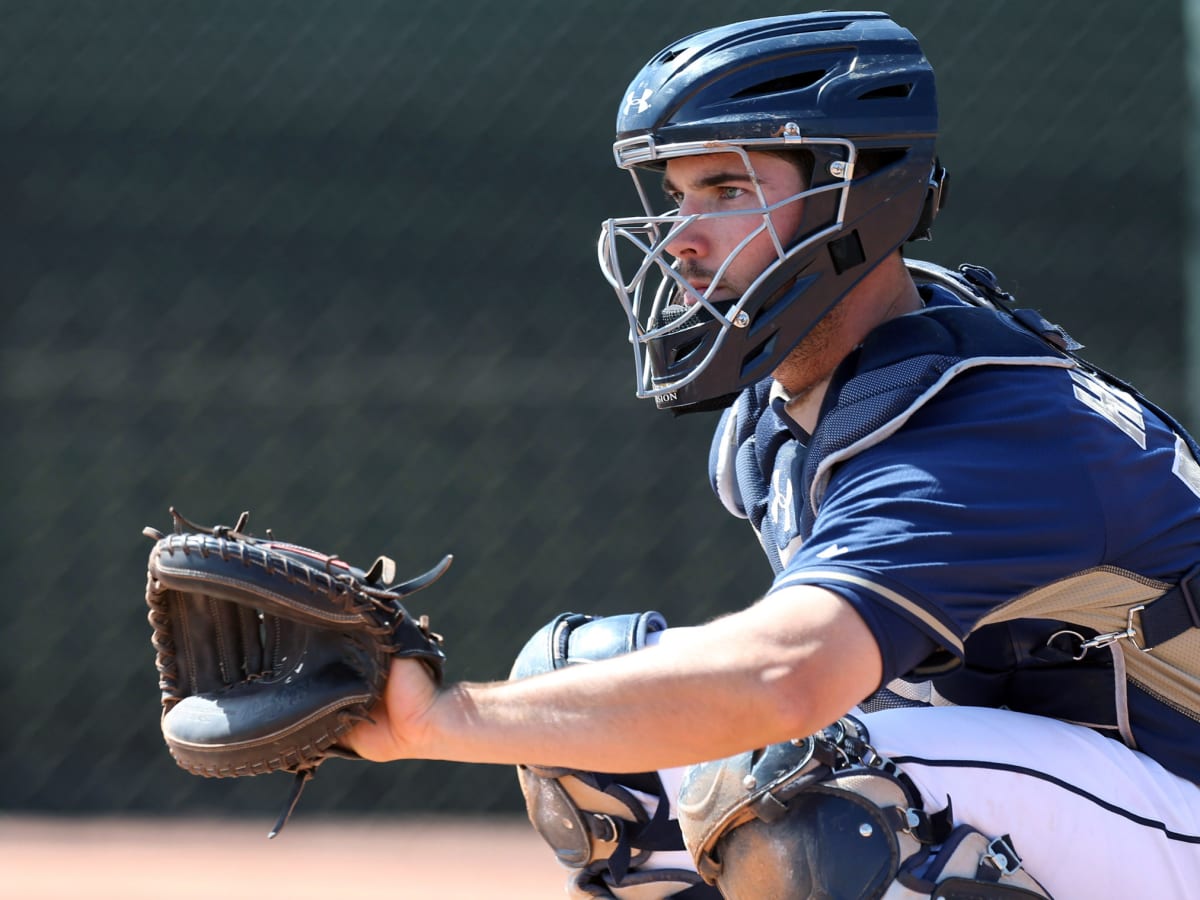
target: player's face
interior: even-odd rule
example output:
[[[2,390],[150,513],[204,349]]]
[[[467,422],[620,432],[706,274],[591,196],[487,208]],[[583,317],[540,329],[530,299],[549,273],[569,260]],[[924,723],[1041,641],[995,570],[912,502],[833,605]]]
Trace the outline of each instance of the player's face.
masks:
[[[763,225],[762,204],[756,184],[769,206],[804,191],[805,185],[799,168],[787,159],[771,154],[752,152],[749,156],[754,173],[749,172],[740,157],[732,152],[671,158],[667,163],[662,187],[672,202],[678,205],[680,215],[727,213],[733,214],[698,219],[681,228],[666,244],[666,251],[675,258],[677,270],[701,295],[708,291],[721,266],[754,229]],[[744,246],[721,275],[719,282],[708,296],[713,301],[731,300],[740,296],[766,268],[778,258],[778,249],[770,234],[763,230]],[[802,203],[792,201],[771,212],[771,222],[781,243],[786,246],[800,224]],[[737,210],[746,210],[746,215],[737,215]]]

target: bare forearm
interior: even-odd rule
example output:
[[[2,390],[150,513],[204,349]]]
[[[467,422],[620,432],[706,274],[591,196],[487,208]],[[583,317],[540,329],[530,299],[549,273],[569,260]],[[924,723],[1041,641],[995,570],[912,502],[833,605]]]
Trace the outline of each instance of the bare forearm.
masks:
[[[728,755],[754,739],[755,730],[774,715],[754,712],[757,705],[746,690],[735,705],[723,698],[732,686],[719,684],[719,673],[710,670],[695,678],[687,666],[679,668],[678,648],[648,648],[633,657],[576,667],[519,682],[486,685],[466,684],[453,687],[439,699],[434,751],[465,761],[556,765],[598,771],[645,771]]]
[[[780,615],[781,604],[763,604],[701,628],[691,629],[663,645],[600,663],[575,666],[520,681],[455,685],[439,695],[429,712],[414,755],[468,762],[534,763],[603,771],[640,771],[692,763],[811,733],[830,722],[873,688],[878,680],[878,653],[863,624],[832,603],[827,609],[809,606],[798,621]],[[856,648],[865,635],[869,645],[854,661],[831,666],[827,657],[832,647]]]

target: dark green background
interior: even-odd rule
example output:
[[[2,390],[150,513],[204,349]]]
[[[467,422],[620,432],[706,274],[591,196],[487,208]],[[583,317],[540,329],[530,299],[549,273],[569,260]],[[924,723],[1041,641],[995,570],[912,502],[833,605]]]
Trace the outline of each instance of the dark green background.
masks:
[[[724,515],[704,483],[710,418],[672,419],[635,400],[623,315],[596,268],[594,242],[601,219],[637,210],[631,184],[610,163],[615,106],[642,61],[670,40],[713,23],[804,9],[779,2],[248,2],[23,2],[0,1],[0,283],[3,287],[3,569],[7,595],[0,659],[0,809],[49,811],[243,811],[272,816],[288,789],[285,776],[217,782],[189,777],[171,763],[157,730],[158,695],[143,598],[147,524],[167,529],[169,503],[197,522],[228,523],[250,508],[252,526],[365,564],[384,552],[413,574],[452,550],[458,561],[443,582],[414,603],[447,636],[453,678],[502,678],[525,638],[555,612],[659,609],[681,624],[744,605],[768,584],[770,573],[747,526]],[[946,0],[885,4],[920,36],[940,76],[950,200],[925,258],[989,264],[1007,287],[1088,344],[1091,355],[1173,409],[1183,405],[1185,142],[1189,119],[1180,5],[1173,2],[986,3]],[[312,811],[515,810],[520,801],[509,769],[414,762],[377,766],[339,762],[326,765],[304,801]]]

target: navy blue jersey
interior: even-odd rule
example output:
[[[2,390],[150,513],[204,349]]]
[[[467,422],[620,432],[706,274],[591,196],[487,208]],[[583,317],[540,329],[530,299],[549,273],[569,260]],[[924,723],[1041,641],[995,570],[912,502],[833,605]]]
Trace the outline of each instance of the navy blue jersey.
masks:
[[[1113,710],[1114,659],[1102,650],[1076,661],[1080,641],[1092,633],[1073,626],[1071,615],[976,626],[1015,598],[1080,573],[1107,567],[1173,585],[1200,561],[1200,474],[1186,442],[1131,394],[1048,350],[1039,358],[977,359],[966,365],[953,364],[914,390],[901,415],[874,416],[873,408],[848,406],[842,417],[860,429],[817,465],[810,455],[827,436],[828,409],[811,439],[790,420],[768,383],[748,390],[721,420],[709,465],[714,487],[728,508],[751,519],[776,572],[773,590],[802,583],[822,586],[846,598],[870,626],[881,650],[885,680],[925,675],[950,701],[1012,708],[1090,725],[1125,738],[1181,775],[1200,782],[1200,712],[1129,685],[1126,728]],[[925,287],[930,307],[963,303],[941,289]],[[976,317],[1000,317],[999,313],[977,308]],[[892,359],[891,378],[904,367]]]

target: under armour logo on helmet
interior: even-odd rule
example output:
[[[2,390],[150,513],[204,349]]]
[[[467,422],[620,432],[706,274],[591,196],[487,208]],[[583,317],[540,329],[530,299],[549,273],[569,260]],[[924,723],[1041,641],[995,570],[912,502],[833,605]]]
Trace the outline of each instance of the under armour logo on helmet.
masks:
[[[640,97],[636,97],[632,91],[629,93],[626,104],[626,111],[635,111],[642,114],[650,108],[649,98],[654,94],[652,89],[646,88]]]

